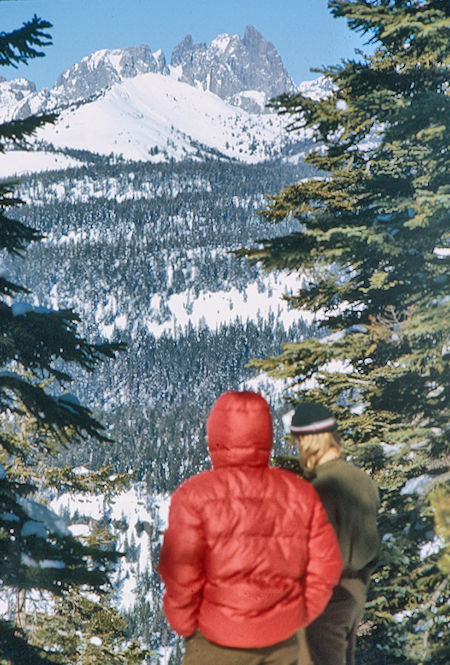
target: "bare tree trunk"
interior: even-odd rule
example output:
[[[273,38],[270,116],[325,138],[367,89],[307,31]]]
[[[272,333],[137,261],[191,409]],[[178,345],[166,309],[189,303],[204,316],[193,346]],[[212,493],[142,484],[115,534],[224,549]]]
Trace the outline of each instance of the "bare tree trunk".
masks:
[[[19,589],[17,593],[16,604],[14,612],[14,621],[15,629],[20,632],[25,632],[26,622],[26,593],[25,589]]]

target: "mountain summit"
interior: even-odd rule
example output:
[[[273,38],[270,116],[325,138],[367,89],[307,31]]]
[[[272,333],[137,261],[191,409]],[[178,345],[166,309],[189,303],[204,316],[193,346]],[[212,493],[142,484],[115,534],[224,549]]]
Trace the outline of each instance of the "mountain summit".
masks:
[[[273,44],[266,40],[256,28],[248,25],[242,38],[238,35],[221,34],[212,41],[209,46],[204,43],[195,44],[191,35],[187,35],[173,50],[170,67],[166,63],[164,53],[160,50],[153,53],[148,45],[109,50],[104,49],[87,56],[62,73],[51,90],[45,88],[37,92],[34,84],[22,78],[11,81],[0,80],[0,121],[18,119],[51,110],[59,110],[72,104],[86,103],[103,94],[116,85],[145,74],[152,73],[167,76],[206,92],[211,92],[229,104],[249,112],[259,114],[267,110],[266,105],[269,99],[284,92],[293,92],[298,89],[283,65],[281,58]]]
[[[61,99],[68,103],[82,99],[87,99],[106,90],[125,79],[133,78],[141,74],[152,73],[169,74],[164,55],[161,50],[153,53],[148,45],[143,44],[137,47],[130,47],[119,49],[98,51],[84,58],[78,63],[61,74],[57,80],[53,92]]]
[[[284,67],[281,58],[273,44],[267,41],[255,27],[248,25],[243,36],[223,34],[214,39],[208,47],[205,43],[195,44],[191,35],[187,35],[173,50],[171,65],[173,72],[180,80],[189,84],[212,92],[228,102],[251,112],[261,112],[269,99],[283,92],[293,91],[297,88]]]
[[[109,50],[105,49],[94,52],[62,73],[51,90],[46,88],[36,91],[35,85],[23,78],[10,81],[0,78],[0,122],[16,119],[23,119],[33,114],[40,114],[48,111],[59,110],[72,104],[85,104],[113,87],[114,85],[146,73],[170,74],[162,50],[152,52],[148,45],[144,45]]]
[[[208,45],[195,43],[189,34],[174,48],[171,64],[167,66],[163,51],[152,52],[148,45],[111,50],[100,50],[84,58],[61,74],[53,88],[36,91],[35,86],[25,79],[10,81],[0,80],[0,123],[49,111],[59,112],[56,123],[37,132],[34,141],[35,155],[21,155],[16,151],[4,157],[6,174],[17,173],[36,168],[30,163],[40,149],[39,170],[47,163],[54,168],[59,159],[67,160],[66,150],[89,151],[104,155],[118,155],[127,160],[147,161],[229,159],[252,163],[274,159],[297,160],[302,155],[309,137],[304,133],[293,138],[285,132],[285,119],[267,110],[266,104],[269,99],[283,92],[298,90],[285,68],[277,51],[253,26],[247,26],[244,36],[221,34]],[[322,84],[315,82],[317,94],[321,94]]]

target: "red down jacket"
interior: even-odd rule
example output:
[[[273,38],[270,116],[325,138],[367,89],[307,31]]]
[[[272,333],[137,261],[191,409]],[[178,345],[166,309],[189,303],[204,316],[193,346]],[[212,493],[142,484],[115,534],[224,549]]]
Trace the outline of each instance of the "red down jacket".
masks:
[[[272,425],[269,407],[263,396],[252,392],[226,392],[218,399],[210,414],[207,426],[208,442],[213,468],[187,480],[173,494],[158,570],[165,584],[164,609],[169,622],[178,635],[189,636],[197,629],[209,640],[224,646],[244,648],[269,646],[290,637],[297,629],[313,620],[325,607],[340,576],[342,564],[337,540],[314,488],[295,474],[268,466],[272,443]]]

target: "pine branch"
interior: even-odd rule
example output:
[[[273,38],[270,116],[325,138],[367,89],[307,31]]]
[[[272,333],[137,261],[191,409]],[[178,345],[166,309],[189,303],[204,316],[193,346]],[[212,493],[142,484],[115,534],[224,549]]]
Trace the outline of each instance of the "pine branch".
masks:
[[[55,661],[51,654],[46,653],[43,649],[30,645],[11,623],[7,622],[0,618],[0,653],[2,661],[11,665],[24,665],[25,662],[28,665],[55,665]]]
[[[27,247],[31,242],[39,240],[43,238],[42,234],[36,230],[16,220],[12,220],[4,215],[3,210],[6,206],[14,206],[23,203],[18,199],[7,198],[3,196],[0,200],[0,247],[10,254],[17,256],[22,256]]]
[[[0,125],[0,152],[4,152],[12,146],[24,149],[27,149],[27,138],[31,137],[39,128],[48,124],[54,124],[58,116],[55,112],[38,116],[34,116],[21,120],[12,120]]]
[[[45,54],[34,47],[42,47],[52,45],[51,35],[45,31],[53,26],[52,24],[34,15],[31,20],[23,23],[22,27],[9,33],[0,32],[0,65],[9,65],[16,67],[20,64],[27,64],[29,60],[37,57],[41,57]]]

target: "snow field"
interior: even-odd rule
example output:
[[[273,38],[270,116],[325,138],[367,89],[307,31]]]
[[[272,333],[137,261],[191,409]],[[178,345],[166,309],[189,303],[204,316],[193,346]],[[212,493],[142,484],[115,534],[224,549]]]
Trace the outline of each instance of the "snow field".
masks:
[[[49,143],[58,148],[77,148],[108,155],[112,152],[131,160],[159,161],[172,158],[177,160],[197,155],[199,144],[251,164],[266,158],[268,145],[278,152],[286,139],[283,120],[274,114],[253,115],[228,104],[216,95],[160,74],[148,73],[124,81],[115,85],[96,100],[74,109],[63,111],[55,125],[42,128],[36,133],[37,140]]]
[[[0,179],[8,179],[17,176],[39,172],[58,170],[82,166],[84,164],[79,160],[56,152],[36,151],[28,151],[16,150],[0,154]]]
[[[237,320],[245,321],[258,319],[258,317],[267,318],[272,312],[287,327],[297,322],[301,318],[310,324],[315,320],[315,316],[305,310],[290,310],[286,301],[282,300],[282,296],[292,293],[299,288],[299,280],[297,276],[285,273],[265,275],[262,278],[264,289],[255,282],[249,283],[243,291],[235,288],[213,292],[202,290],[197,298],[193,298],[190,291],[171,295],[163,304],[170,312],[170,319],[159,324],[155,320],[164,301],[158,293],[154,295],[149,305],[149,315],[145,320],[148,331],[156,337],[176,329],[186,329],[190,324],[194,327],[204,326],[214,329]]]
[[[50,509],[60,515],[69,515],[69,529],[74,536],[86,538],[96,521],[106,518],[117,538],[116,548],[120,551],[124,551],[127,544],[133,543],[137,556],[136,561],[128,561],[125,556],[119,561],[114,582],[119,598],[119,610],[124,611],[131,609],[136,601],[136,586],[138,573],[152,570],[150,539],[149,533],[161,534],[167,524],[169,504],[169,497],[162,495],[149,496],[144,488],[139,485],[135,485],[129,489],[110,499],[100,495],[90,495],[65,493],[54,497],[49,504]]]

